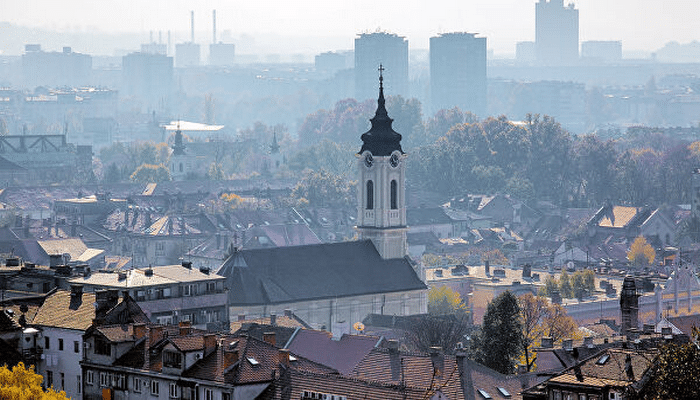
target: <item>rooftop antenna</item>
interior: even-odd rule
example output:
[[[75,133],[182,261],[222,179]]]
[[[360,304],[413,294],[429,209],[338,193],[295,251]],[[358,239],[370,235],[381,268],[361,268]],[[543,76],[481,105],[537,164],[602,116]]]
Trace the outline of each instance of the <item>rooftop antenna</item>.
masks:
[[[216,38],[217,34],[216,29],[216,10],[213,10],[212,12],[213,24],[213,44],[216,44]]]
[[[194,43],[194,11],[191,11],[191,43]]]

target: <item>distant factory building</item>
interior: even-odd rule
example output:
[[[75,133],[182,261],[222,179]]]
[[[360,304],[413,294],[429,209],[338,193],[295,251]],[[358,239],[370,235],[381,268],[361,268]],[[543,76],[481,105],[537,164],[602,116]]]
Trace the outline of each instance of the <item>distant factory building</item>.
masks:
[[[217,42],[216,14],[216,10],[213,10],[212,14],[213,24],[213,33],[212,42],[209,47],[209,65],[214,66],[229,66],[234,64],[235,58],[235,44],[229,43]]]
[[[563,0],[539,0],[536,4],[536,53],[538,62],[545,65],[571,65],[576,64],[579,58],[579,11],[575,9],[573,2],[564,7]]]
[[[487,85],[486,70],[487,49],[486,38],[478,37],[472,33],[456,32],[458,33],[447,33],[430,38],[430,73],[431,103],[433,112],[458,106],[461,110],[483,116],[486,110]]]
[[[355,97],[359,102],[376,96],[376,82],[375,78],[377,67],[381,64],[385,67],[384,78],[384,85],[388,92],[405,97],[409,97],[408,70],[408,42],[405,37],[383,32],[360,34],[355,40]]]
[[[200,48],[199,44],[195,43],[194,32],[194,14],[193,10],[190,14],[191,18],[191,37],[189,42],[176,44],[175,53],[176,68],[200,66]]]

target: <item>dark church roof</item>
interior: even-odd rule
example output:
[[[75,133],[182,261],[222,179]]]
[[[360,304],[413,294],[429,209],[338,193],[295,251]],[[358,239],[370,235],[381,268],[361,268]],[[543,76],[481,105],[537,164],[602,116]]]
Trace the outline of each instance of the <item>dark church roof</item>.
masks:
[[[369,294],[427,289],[425,284],[419,279],[408,260],[404,258],[383,260],[370,240],[352,242],[269,248],[249,250],[239,250],[226,260],[217,273],[227,277],[226,285],[229,290],[229,302],[231,306],[287,303],[299,301],[353,296]]]
[[[393,130],[392,125],[393,119],[389,118],[385,105],[385,100],[383,90],[383,77],[380,73],[380,89],[378,101],[378,107],[374,117],[370,120],[371,124],[370,130],[361,136],[363,143],[361,150],[358,154],[361,154],[366,151],[370,151],[375,156],[388,156],[393,152],[397,150],[403,154],[400,143],[402,136]],[[380,72],[384,69],[380,65]]]

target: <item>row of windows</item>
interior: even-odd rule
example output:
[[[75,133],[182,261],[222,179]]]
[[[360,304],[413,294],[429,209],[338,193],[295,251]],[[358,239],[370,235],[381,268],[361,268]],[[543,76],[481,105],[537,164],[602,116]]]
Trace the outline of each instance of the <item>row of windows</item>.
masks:
[[[170,287],[161,287],[159,288],[155,288],[136,291],[134,296],[137,301],[143,301],[149,299],[162,299],[174,296]],[[186,297],[195,296],[199,294],[214,293],[217,292],[216,286],[216,282],[206,282],[204,286],[204,293],[201,293],[201,290],[198,284],[188,284],[179,287],[179,295]]]
[[[374,209],[374,185],[372,180],[368,180],[366,184],[366,209],[370,210]],[[392,180],[390,184],[390,209],[398,209],[398,185],[396,180]]]
[[[46,373],[46,387],[53,387],[58,390],[66,390],[65,383],[65,373],[59,373],[60,382],[60,386],[55,386],[54,379],[54,375],[53,371],[47,370]],[[76,391],[79,395],[82,392],[81,377],[80,375],[76,375],[77,381]]]
[[[132,390],[136,393],[142,393],[145,388],[150,391],[151,396],[160,396],[160,382],[156,380],[149,381],[138,376],[132,377]],[[115,374],[107,372],[99,372],[100,379],[99,386],[104,387],[112,387],[120,389],[126,389],[125,374]],[[169,398],[180,398],[182,390],[174,381],[168,384],[168,394]],[[214,400],[214,391],[209,388],[203,388],[203,400]],[[94,385],[94,371],[88,370],[86,373],[86,385]],[[222,393],[222,400],[231,400],[230,393]],[[47,371],[47,381],[52,381],[53,377],[50,371]],[[78,393],[80,393],[80,376],[78,376]],[[63,380],[63,373],[61,377]]]
[[[47,350],[51,348],[51,342],[50,337],[46,336],[44,338],[44,348]],[[78,354],[80,350],[80,346],[79,341],[73,341],[73,351]],[[62,338],[58,338],[58,348],[59,352],[64,350],[64,339]]]

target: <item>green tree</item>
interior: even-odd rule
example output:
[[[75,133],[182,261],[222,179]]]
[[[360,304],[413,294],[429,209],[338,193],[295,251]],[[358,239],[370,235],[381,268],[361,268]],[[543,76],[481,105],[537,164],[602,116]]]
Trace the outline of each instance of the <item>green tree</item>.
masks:
[[[545,283],[544,286],[540,289],[540,293],[539,294],[544,296],[551,297],[555,290],[559,291],[559,284],[557,280],[554,276],[550,275],[545,279]]]
[[[209,168],[207,172],[207,178],[210,180],[219,181],[224,180],[226,179],[226,175],[224,171],[223,170],[222,165],[218,163],[212,163]]]
[[[428,292],[428,313],[432,315],[462,315],[468,310],[461,297],[458,293],[447,286],[434,286]]]
[[[591,294],[595,290],[595,286],[594,281],[595,275],[592,270],[586,270],[582,271],[577,271],[572,274],[571,279],[572,286],[574,297],[581,299],[587,294]]]
[[[145,183],[157,183],[171,180],[170,172],[167,167],[162,164],[155,165],[151,164],[142,164],[130,175],[130,180],[134,182]]]
[[[0,368],[0,400],[63,400],[67,399],[64,391],[56,392],[52,387],[44,391],[41,386],[43,378],[42,376],[34,372],[33,367],[27,368],[21,362],[10,369],[6,365]]]
[[[477,351],[476,358],[478,362],[503,374],[509,374],[513,373],[517,357],[522,349],[523,337],[523,332],[520,315],[521,310],[517,299],[509,290],[498,296],[489,303],[484,317],[481,331],[478,336],[476,345]]]
[[[355,187],[355,183],[347,180],[340,176],[324,170],[316,172],[308,170],[303,177],[292,190],[290,197],[294,203],[308,204],[315,207],[336,206],[349,206],[356,203]]]
[[[574,298],[574,292],[573,287],[570,276],[565,269],[562,269],[562,272],[559,278],[559,289],[560,293],[563,298]]]
[[[655,365],[651,380],[637,398],[655,400],[678,399],[700,399],[700,382],[698,378],[700,374],[700,350],[696,344],[691,341],[684,344],[669,343],[662,348]],[[693,328],[693,335],[696,341],[700,340],[700,333],[697,328]]]

